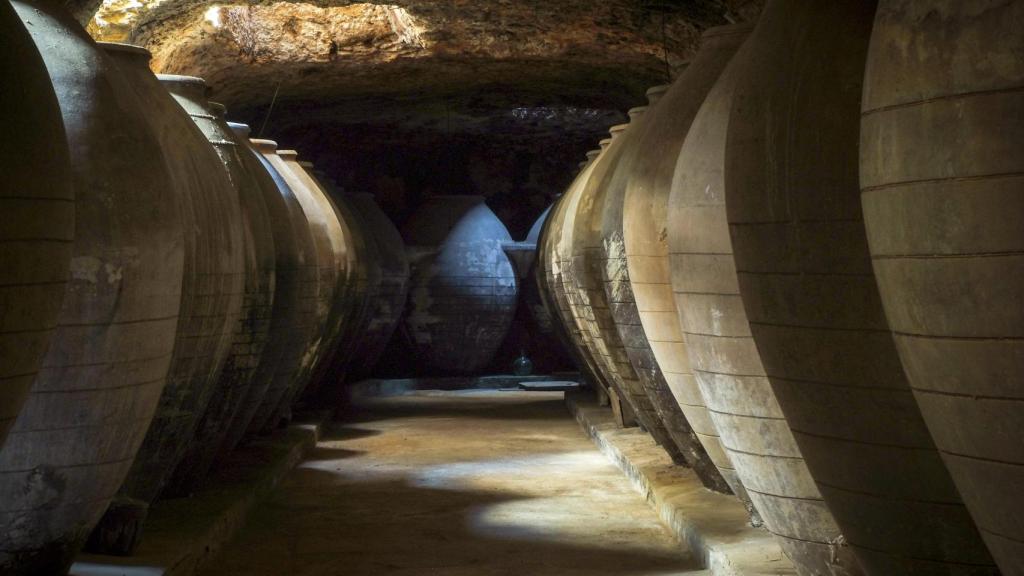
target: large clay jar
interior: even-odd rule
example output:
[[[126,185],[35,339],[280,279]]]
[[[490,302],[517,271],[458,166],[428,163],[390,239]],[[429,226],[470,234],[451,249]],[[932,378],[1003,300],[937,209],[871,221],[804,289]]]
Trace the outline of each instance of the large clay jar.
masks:
[[[601,154],[601,150],[594,150],[587,153],[588,161],[555,206],[542,237],[541,248],[544,284],[551,309],[555,311],[560,324],[564,329],[563,336],[569,343],[577,364],[586,374],[588,380],[594,383],[603,394],[608,395],[610,383],[604,380],[604,374],[598,367],[597,360],[592,353],[588,333],[582,329],[582,321],[577,315],[575,289],[572,273],[572,245],[573,219],[581,192],[594,171],[594,163]]]
[[[4,264],[0,272],[0,431],[0,447],[25,400],[42,362],[58,318],[67,282],[74,229],[74,194],[61,112],[43,60],[18,16],[7,2],[0,5],[0,67],[9,86],[17,86],[19,90],[0,90],[0,110],[4,110],[6,135],[0,142],[0,215],[0,259]]]
[[[401,234],[390,219],[381,209],[371,193],[358,193],[347,196],[347,200],[360,220],[368,241],[371,263],[379,268],[379,281],[377,288],[370,293],[368,319],[360,337],[355,344],[353,377],[368,377],[382,355],[396,328],[404,311],[409,285],[409,267]]]
[[[565,353],[567,349],[556,331],[555,321],[544,301],[537,281],[541,268],[541,260],[540,243],[542,231],[546,229],[546,223],[551,216],[555,205],[546,208],[537,219],[522,242],[514,242],[504,247],[516,270],[520,303],[517,309],[520,325],[524,327],[523,338],[523,349],[529,356],[537,373],[548,373],[569,368],[573,363],[573,359]]]
[[[275,254],[269,214],[256,181],[242,160],[242,154],[250,154],[237,140],[223,118],[223,107],[206,99],[207,86],[201,79],[177,76],[160,76],[160,82],[188,114],[216,151],[241,208],[245,270],[244,281],[244,297],[238,319],[234,327],[232,344],[216,389],[198,425],[190,448],[176,470],[165,496],[186,495],[194,491],[212,466],[232,422],[244,405],[269,336],[275,277]]]
[[[725,138],[725,201],[740,291],[750,330],[773,391],[807,465],[845,539],[868,574],[993,574],[987,555],[930,438],[907,384],[884,316],[869,257],[859,200],[858,147],[861,84],[875,4],[858,0],[819,3],[770,1],[745,49],[744,71],[737,78]],[[828,558],[830,546],[821,542],[819,555]]]
[[[257,378],[266,377],[265,371],[272,371],[271,381],[256,412],[250,421],[247,432],[250,436],[278,425],[276,418],[280,415],[279,408],[291,398],[293,391],[304,387],[311,377],[326,325],[330,305],[319,296],[323,285],[320,280],[322,265],[330,262],[331,256],[325,262],[322,256],[325,228],[319,231],[319,244],[312,225],[299,198],[305,194],[291,171],[277,153],[277,143],[270,140],[250,139],[251,143],[265,168],[272,176],[280,197],[284,199],[295,242],[298,268],[287,269],[288,281],[295,286],[294,296],[282,302],[288,310],[278,310],[275,302],[274,318],[288,316],[286,343],[278,361],[271,366],[261,361]],[[279,261],[276,274],[280,283],[281,265]],[[272,333],[278,328],[272,323]]]
[[[180,319],[167,384],[145,440],[116,499],[96,531],[89,547],[96,551],[129,552],[137,542],[144,509],[159,496],[175,468],[194,441],[195,430],[211,398],[217,393],[221,371],[230,349],[243,298],[244,264],[241,214],[237,195],[217,156],[202,133],[149,70],[149,52],[137,47],[107,44],[104,49],[128,80],[147,110],[147,119],[160,140],[185,226],[185,262]]]
[[[310,336],[315,303],[316,284],[308,280],[310,273],[315,277],[316,271],[308,269],[306,262],[311,262],[312,238],[304,221],[294,221],[288,198],[293,196],[283,179],[262,155],[255,150],[249,140],[249,126],[242,124],[229,123],[241,162],[257,186],[256,192],[267,210],[274,251],[274,293],[270,317],[269,335],[248,391],[231,423],[219,448],[220,455],[231,451],[241,442],[261,407],[278,373],[286,380],[300,370],[305,358],[306,341]]]
[[[692,370],[673,291],[669,239],[680,230],[669,223],[671,186],[679,151],[701,104],[723,69],[749,33],[749,25],[713,28],[704,33],[699,52],[663,97],[638,137],[624,194],[623,213],[624,228],[622,236],[630,284],[649,351],[635,346],[634,363],[649,388],[670,390],[661,404],[675,404],[682,414],[669,416],[677,443],[690,458],[696,473],[708,488],[720,491],[733,490],[753,513],[753,508],[721,443],[718,432],[709,415]]]
[[[607,252],[603,227],[605,207],[613,187],[615,192],[612,202],[619,205],[610,218],[621,221],[621,202],[626,170],[619,171],[620,161],[629,150],[638,126],[642,126],[643,107],[630,111],[631,122],[625,130],[614,129],[612,142],[606,152],[596,160],[594,170],[581,194],[574,217],[573,248],[573,274],[581,307],[580,315],[584,320],[583,325],[590,333],[595,356],[621,400],[629,406],[638,421],[669,454],[676,463],[686,463],[686,459],[668,433],[631,363],[615,323],[614,311],[624,296],[616,291],[615,300],[610,300],[605,289]],[[616,263],[621,263],[621,240],[613,249]],[[622,308],[622,315],[629,316],[628,310]]]
[[[1024,2],[953,2],[882,0],[875,18],[863,95],[860,145],[862,200],[869,245],[886,315],[917,403],[950,473],[1003,575],[1024,575],[1024,307],[1024,245],[1022,175],[1024,171],[1024,37],[1020,29],[1024,16]],[[951,546],[954,532],[935,532],[949,535],[942,541],[951,560],[982,560],[965,545]],[[952,499],[944,483],[942,492],[920,494],[941,503]],[[934,514],[936,523],[947,520],[931,511],[906,509],[921,519]]]
[[[354,206],[351,196],[343,194],[334,180],[308,162],[300,161],[298,163],[326,197],[333,208],[346,233],[346,242],[353,248],[346,252],[350,273],[351,319],[345,321],[345,327],[338,342],[332,350],[332,359],[321,367],[320,390],[306,390],[306,401],[313,404],[334,402],[344,396],[341,385],[353,378],[359,378],[364,372],[366,359],[359,348],[376,336],[369,333],[375,296],[381,288],[383,271],[381,259],[372,230]]]
[[[410,252],[421,254],[413,266],[410,283],[410,309],[405,321],[423,365],[448,373],[476,373],[490,362],[506,335],[515,312],[516,300],[514,271],[501,246],[512,239],[504,225],[484,202],[483,196],[434,196],[426,201],[404,227],[403,235]]]
[[[737,54],[721,74],[693,119],[680,150],[669,197],[668,234],[675,296],[693,373],[712,422],[739,478],[766,526],[776,537],[800,574],[855,574],[856,563],[847,550],[832,557],[840,531],[811,476],[775,398],[754,343],[740,297],[726,216],[724,180],[725,145],[735,83],[750,58],[752,44],[735,52],[736,42],[730,52]]]
[[[311,174],[312,163],[298,161],[296,151],[278,151],[279,156],[308,192],[311,203],[302,204],[306,212],[315,209],[322,214],[321,218],[332,227],[336,235],[330,246],[332,259],[336,270],[334,292],[330,305],[327,327],[311,380],[304,389],[295,389],[279,410],[286,414],[292,403],[304,393],[313,402],[320,394],[336,396],[345,377],[345,373],[366,312],[367,286],[366,246],[362,230],[344,199],[332,200],[326,190]]]
[[[714,468],[686,421],[665,382],[641,377],[640,372],[646,371],[652,356],[649,343],[644,334],[632,289],[630,285],[623,240],[623,211],[626,188],[635,160],[642,154],[635,145],[648,124],[646,116],[656,105],[664,91],[654,90],[648,92],[650,104],[642,118],[633,121],[630,128],[622,138],[621,149],[614,142],[610,152],[618,155],[614,165],[605,174],[596,191],[597,197],[590,216],[592,223],[588,230],[591,240],[598,248],[588,249],[586,265],[597,274],[603,293],[589,297],[604,341],[613,357],[614,368],[637,413],[637,417],[658,443],[666,449],[675,462],[699,468],[702,476],[721,483],[714,487],[719,490],[729,490],[719,474],[703,474]],[[676,440],[677,436],[686,443],[680,445]],[[674,412],[668,410],[669,405],[677,408]],[[668,426],[663,417],[670,417]]]
[[[0,454],[0,573],[15,575],[62,574],[121,484],[146,433],[167,378],[179,314],[184,253],[176,196],[159,142],[146,117],[147,110],[130,83],[70,16],[51,3],[12,2],[47,65],[64,121],[76,199],[71,272],[55,332],[29,396]]]

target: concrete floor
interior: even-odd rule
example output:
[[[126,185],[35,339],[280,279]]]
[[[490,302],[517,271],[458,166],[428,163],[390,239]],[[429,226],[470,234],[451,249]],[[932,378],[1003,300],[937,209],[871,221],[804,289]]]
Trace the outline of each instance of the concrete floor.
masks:
[[[696,562],[659,522],[652,508],[633,490],[623,473],[600,454],[567,412],[560,393],[516,392],[421,392],[413,395],[362,400],[351,420],[334,424],[315,450],[251,516],[236,540],[203,573],[210,576],[328,576],[339,575],[524,576],[658,576],[703,574]]]

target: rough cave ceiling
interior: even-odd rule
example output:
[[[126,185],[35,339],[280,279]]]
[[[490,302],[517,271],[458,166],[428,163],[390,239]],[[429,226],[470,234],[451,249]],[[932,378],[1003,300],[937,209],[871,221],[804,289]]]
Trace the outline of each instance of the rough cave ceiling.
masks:
[[[383,199],[394,214],[409,207],[409,186],[417,189],[412,196],[448,187],[532,202],[521,226],[573,177],[571,169],[611,125],[624,121],[627,108],[643,104],[645,88],[665,82],[697,48],[700,31],[711,26],[756,18],[762,0],[394,0],[349,3],[343,0],[227,2],[211,0],[104,0],[87,27],[96,39],[145,45],[153,54],[152,66],[156,72],[201,76],[212,86],[211,98],[227,105],[230,119],[249,122],[254,128],[313,159],[347,187],[361,187],[382,195],[377,176],[409,180],[399,164],[418,165],[416,182],[404,182],[393,199]],[[89,20],[96,0],[75,4],[83,21]],[[473,160],[493,164],[488,167],[466,167]]]

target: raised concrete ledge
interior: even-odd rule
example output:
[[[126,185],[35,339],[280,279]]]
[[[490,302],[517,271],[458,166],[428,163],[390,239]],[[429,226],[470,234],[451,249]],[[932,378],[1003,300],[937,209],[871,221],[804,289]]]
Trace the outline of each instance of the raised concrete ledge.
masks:
[[[137,553],[131,557],[79,554],[68,576],[193,576],[225,546],[244,524],[248,515],[315,446],[320,437],[326,414],[304,416],[280,433],[255,441],[235,451],[212,473],[206,486],[191,497],[161,501],[152,507]]]
[[[667,455],[648,434],[636,428],[618,428],[609,407],[599,407],[592,393],[584,392],[565,393],[567,408],[602,452],[624,471],[636,490],[641,493],[656,510],[660,518],[681,542],[685,542],[695,556],[702,557],[710,573],[715,576],[795,576],[796,570],[766,529],[750,527],[745,509],[733,496],[714,493],[704,488],[691,470],[673,465]]]

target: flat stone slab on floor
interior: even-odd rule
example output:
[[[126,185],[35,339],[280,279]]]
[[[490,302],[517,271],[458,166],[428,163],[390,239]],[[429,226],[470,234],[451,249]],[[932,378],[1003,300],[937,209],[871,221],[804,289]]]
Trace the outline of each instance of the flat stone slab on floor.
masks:
[[[464,390],[519,390],[521,383],[541,382],[545,381],[578,379],[579,374],[561,374],[523,376],[507,375],[436,377],[389,379],[368,379],[353,383],[347,387],[348,396],[354,400],[371,397],[393,396],[431,390],[453,391]]]
[[[637,489],[654,508],[663,522],[669,526],[679,540],[686,542],[695,555],[703,556],[705,565],[713,576],[796,576],[796,570],[773,538],[765,529],[752,527],[749,523],[746,511],[734,496],[715,493],[704,488],[691,470],[673,465],[669,457],[648,434],[636,428],[618,428],[609,407],[599,407],[591,392],[570,392],[565,395],[567,407],[604,454],[617,464]]]
[[[152,508],[137,553],[131,557],[79,554],[68,576],[192,576],[213,557],[235,534],[246,521],[249,512],[265,498],[316,443],[325,415],[317,415],[293,424],[281,433],[255,441],[231,454],[226,462],[213,472],[206,486],[192,497],[160,501]]]
[[[350,418],[331,423],[315,450],[250,517],[237,539],[202,573],[211,576],[694,576],[707,574],[682,543],[677,541],[621,473],[594,445],[565,410],[562,392],[434,391],[359,400]]]
[[[559,391],[563,392],[579,390],[581,386],[578,382],[570,381],[562,381],[547,380],[543,381],[519,382],[518,386],[521,389],[531,391],[548,391],[546,392]]]

